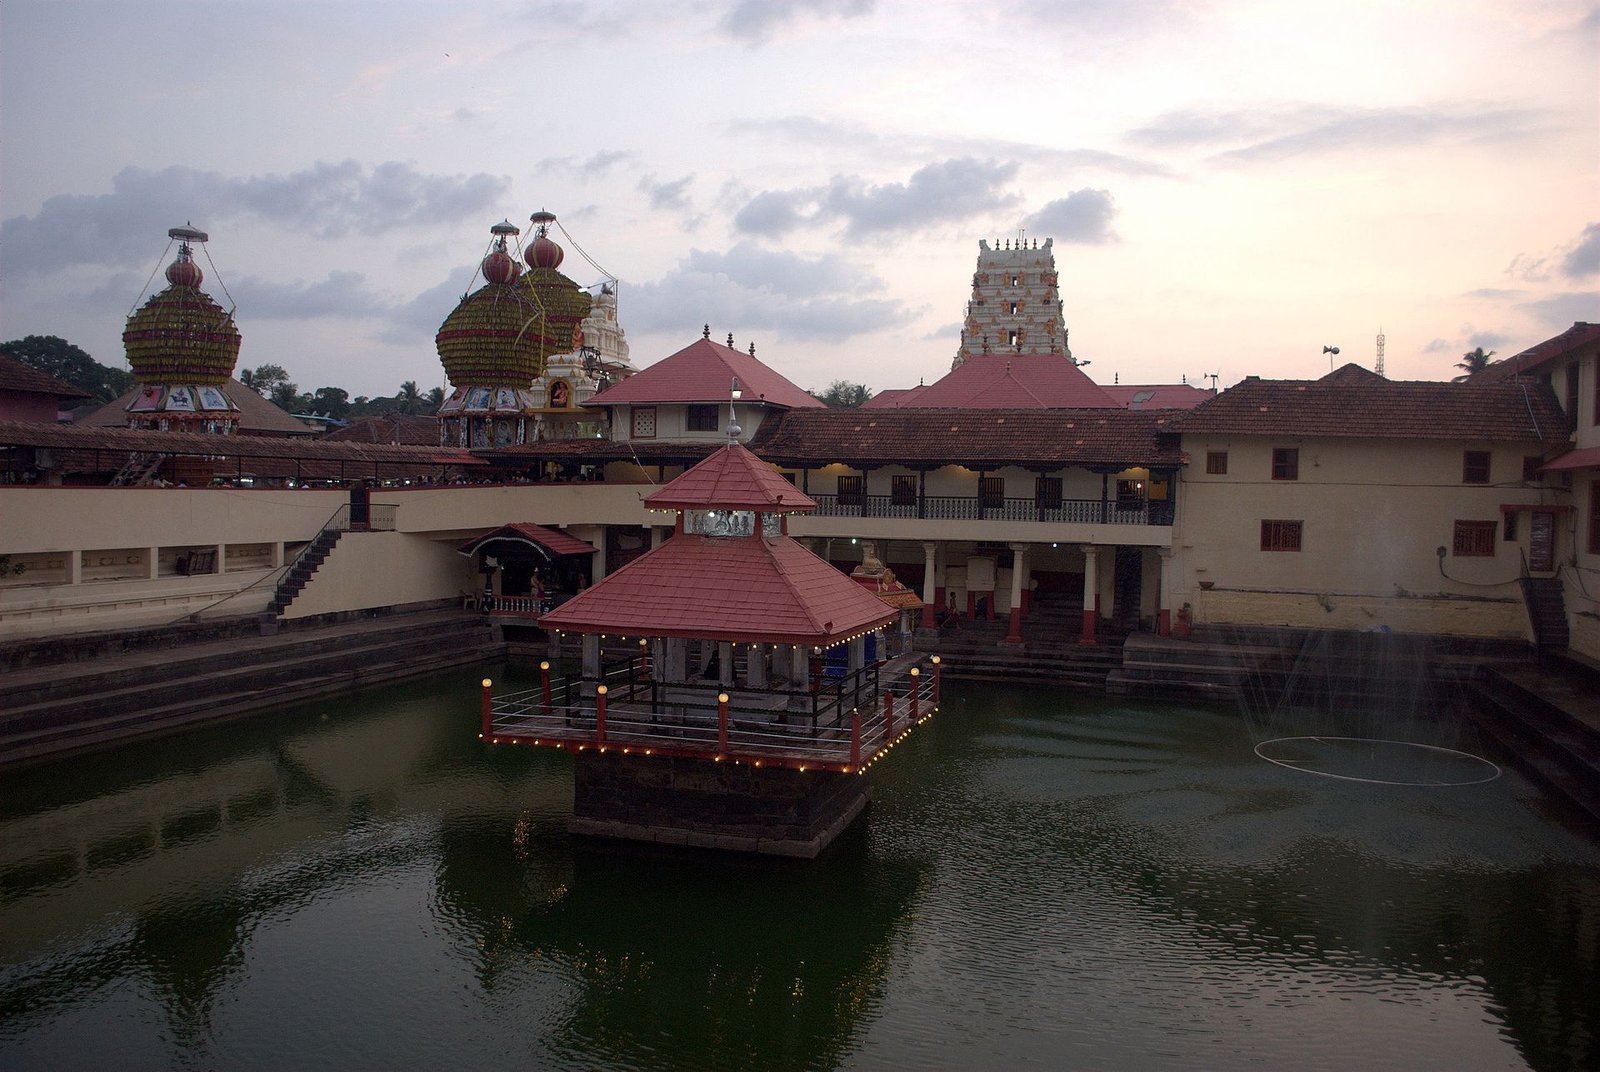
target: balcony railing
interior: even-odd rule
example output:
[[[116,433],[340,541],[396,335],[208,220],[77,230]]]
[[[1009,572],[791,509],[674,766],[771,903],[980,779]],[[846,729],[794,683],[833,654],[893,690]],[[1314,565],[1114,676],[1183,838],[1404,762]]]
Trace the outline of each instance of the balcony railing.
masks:
[[[1169,526],[1173,524],[1174,508],[1170,501],[1140,502],[1123,505],[1115,500],[1083,499],[1062,500],[1059,505],[1042,506],[1033,498],[1006,498],[997,502],[984,502],[976,497],[926,496],[919,502],[898,500],[888,495],[846,496],[843,502],[837,494],[814,494],[810,495],[818,504],[817,516],[825,516],[951,520],[993,520]]]
[[[355,529],[369,531],[393,531],[396,526],[396,516],[397,504],[370,503],[369,508],[369,516],[366,525],[353,525],[351,518],[351,507],[347,504],[341,507],[324,528],[344,531]]]

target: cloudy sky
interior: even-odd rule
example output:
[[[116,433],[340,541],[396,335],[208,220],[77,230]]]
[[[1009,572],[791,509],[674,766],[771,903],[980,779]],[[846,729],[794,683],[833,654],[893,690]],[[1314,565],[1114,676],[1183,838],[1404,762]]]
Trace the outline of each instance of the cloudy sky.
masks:
[[[1461,353],[1477,345],[1508,355],[1582,320],[1600,320],[1600,6],[1559,0],[1342,3],[1151,0],[725,0],[553,2],[354,0],[153,3],[7,0],[0,25],[0,335],[61,334],[108,364],[121,364],[120,329],[166,255],[166,228],[189,221],[211,233],[206,289],[238,307],[243,366],[281,363],[299,385],[387,395],[403,380],[442,383],[432,335],[468,285],[493,223],[548,207],[599,267],[569,251],[563,270],[584,285],[615,274],[634,361],[645,366],[692,341],[706,322],[805,387],[845,378],[878,389],[930,381],[949,369],[980,238],[1053,237],[1073,349],[1101,383],[1326,373],[1325,344],[1370,367],[1382,327],[1391,378],[1449,378]]]

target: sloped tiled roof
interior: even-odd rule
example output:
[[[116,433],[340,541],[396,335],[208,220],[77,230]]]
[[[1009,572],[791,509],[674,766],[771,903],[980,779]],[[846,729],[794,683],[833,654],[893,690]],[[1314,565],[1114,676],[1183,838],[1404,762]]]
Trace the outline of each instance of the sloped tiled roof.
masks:
[[[1173,418],[1173,429],[1184,434],[1233,434],[1238,435],[1563,442],[1569,437],[1566,419],[1547,384],[1513,380],[1488,384],[1384,380],[1343,382],[1247,379],[1240,382],[1206,403]]]
[[[1343,365],[1320,378],[1317,382],[1325,384],[1349,384],[1382,382],[1387,378],[1354,362],[1350,362]]]
[[[306,425],[236,380],[231,380],[223,389],[238,408],[240,414],[239,433],[245,435],[268,436],[317,436],[319,431]],[[140,388],[136,387],[117,399],[79,418],[75,423],[80,426],[110,428],[127,426],[128,418],[126,407]]]
[[[920,384],[915,387],[902,389],[886,389],[878,392],[862,404],[860,408],[891,408],[917,404],[917,399],[928,390],[925,384]]]
[[[1600,323],[1577,322],[1561,334],[1541,342],[1509,358],[1491,364],[1468,379],[1468,383],[1488,383],[1535,372],[1550,361],[1587,348],[1600,347]]]
[[[542,617],[539,624],[547,629],[629,636],[666,636],[738,641],[827,645],[894,620],[896,611],[848,577],[789,538],[681,536],[674,537]]]
[[[80,399],[94,397],[88,392],[83,391],[49,374],[33,368],[5,354],[0,354],[0,391],[48,395],[61,399]]]
[[[1177,415],[1169,411],[1129,411],[1118,408],[1073,410],[908,409],[792,411],[764,422],[751,444],[752,451],[766,460],[785,465],[862,464],[896,464],[935,467],[953,463],[974,468],[994,468],[1005,465],[1040,465],[1177,466],[1182,460],[1174,438],[1165,436]]]
[[[1043,409],[1114,407],[1119,405],[1064,354],[984,354],[969,357],[964,363],[920,391],[910,391],[879,405],[883,408]]]
[[[820,408],[824,404],[748,353],[702,338],[589,399],[585,406],[707,402],[728,402],[732,378],[740,379],[743,402],[763,402],[771,406],[793,408]]]
[[[457,549],[460,554],[471,556],[479,547],[492,542],[504,540],[534,544],[556,557],[589,555],[595,552],[595,547],[565,532],[529,523],[511,523],[462,543]]]
[[[646,498],[643,503],[650,509],[698,509],[711,508],[779,512],[810,512],[818,504],[740,444],[729,444]]]
[[[322,438],[327,441],[340,441],[421,446],[434,446],[439,444],[440,430],[438,418],[432,416],[412,415],[371,415],[353,420],[345,427],[328,432]]]
[[[1101,390],[1122,408],[1147,410],[1164,409],[1190,409],[1214,396],[1212,391],[1188,384],[1128,385],[1101,385]]]

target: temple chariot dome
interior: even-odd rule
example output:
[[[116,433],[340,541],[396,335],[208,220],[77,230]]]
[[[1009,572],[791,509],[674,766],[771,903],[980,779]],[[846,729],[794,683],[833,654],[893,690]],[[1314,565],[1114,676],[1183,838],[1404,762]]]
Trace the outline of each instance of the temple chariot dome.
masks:
[[[169,239],[178,243],[177,258],[166,268],[167,287],[129,315],[123,335],[125,354],[139,389],[127,406],[129,427],[223,434],[236,432],[240,418],[238,407],[226,392],[240,351],[241,338],[234,321],[232,308],[225,310],[201,288],[205,275],[194,259],[194,244],[204,247],[209,235],[188,225],[169,229]]]
[[[615,278],[607,278],[595,296],[559,271],[566,250],[548,235],[556,216],[543,210],[532,215],[533,239],[518,249],[519,228],[505,220],[491,228],[491,245],[479,266],[485,285],[465,296],[440,327],[435,344],[453,389],[439,410],[442,444],[469,447],[506,446],[593,432],[595,417],[579,408],[608,377],[620,378],[634,372],[616,315]]]

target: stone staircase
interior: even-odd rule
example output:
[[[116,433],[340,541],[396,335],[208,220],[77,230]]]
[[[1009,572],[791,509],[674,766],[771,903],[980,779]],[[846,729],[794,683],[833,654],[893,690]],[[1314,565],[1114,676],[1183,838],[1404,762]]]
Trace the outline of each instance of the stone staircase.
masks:
[[[1600,668],[1575,659],[1559,657],[1532,663],[1488,665],[1474,679],[1477,703],[1474,709],[1474,721],[1508,761],[1595,820],[1600,820],[1600,701]]]
[[[1537,647],[1541,652],[1566,649],[1571,641],[1565,609],[1562,584],[1559,578],[1522,577],[1521,585]]]
[[[254,635],[236,634],[189,644],[165,642],[116,654],[89,655],[74,662],[47,662],[38,656],[0,678],[0,767],[39,761],[248,714],[274,706],[503,657],[504,651],[481,616],[450,610],[367,618],[264,635],[253,618]],[[70,657],[72,645],[60,649]]]
[[[1100,691],[1106,687],[1107,678],[1121,663],[1121,645],[1127,634],[1102,620],[1094,647],[1083,647],[1078,642],[1082,627],[1081,604],[1071,600],[1046,598],[1036,601],[1021,624],[1022,644],[1005,644],[1009,621],[1002,615],[992,621],[963,619],[955,626],[940,630],[937,636],[918,634],[917,649],[940,655],[947,675],[960,678],[1001,679],[1022,683],[1065,685]]]
[[[275,615],[281,615],[304,588],[326,559],[342,536],[342,531],[337,529],[323,529],[304,550],[279,582],[268,608]]]

